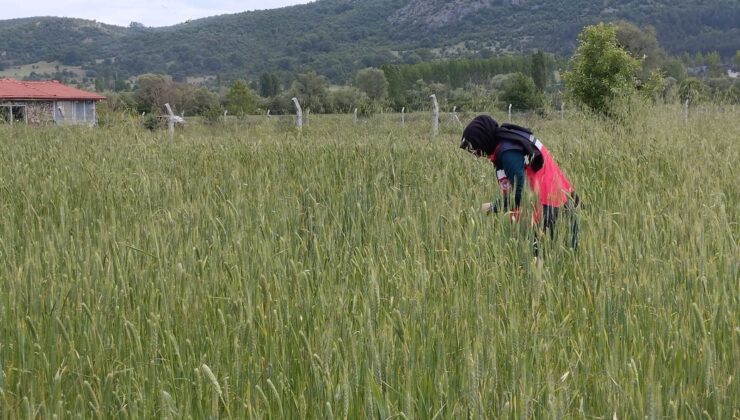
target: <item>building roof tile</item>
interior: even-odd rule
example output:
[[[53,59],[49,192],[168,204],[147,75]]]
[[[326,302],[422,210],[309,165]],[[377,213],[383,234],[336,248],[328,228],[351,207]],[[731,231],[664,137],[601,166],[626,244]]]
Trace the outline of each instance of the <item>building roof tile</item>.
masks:
[[[106,99],[104,96],[63,85],[56,81],[21,81],[10,79],[0,79],[0,100],[90,100],[97,101]]]

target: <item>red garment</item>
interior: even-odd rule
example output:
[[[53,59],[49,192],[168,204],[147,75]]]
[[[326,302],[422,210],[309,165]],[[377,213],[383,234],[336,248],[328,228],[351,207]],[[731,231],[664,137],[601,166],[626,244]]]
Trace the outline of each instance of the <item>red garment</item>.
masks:
[[[537,204],[533,203],[532,224],[539,224],[542,214],[542,206],[561,207],[566,203],[569,197],[574,191],[574,189],[548,151],[538,140],[536,146],[537,146],[542,156],[543,161],[543,165],[540,170],[535,172],[529,165],[525,165],[525,177],[528,181],[531,190],[537,193],[539,199]],[[496,174],[502,195],[508,195],[511,190],[511,184],[503,170],[497,170]],[[519,221],[520,217],[520,210],[517,208],[510,212],[512,221]],[[495,152],[488,157],[495,164]]]
[[[538,194],[540,205],[546,205],[554,207],[559,207],[566,203],[568,197],[574,190],[570,183],[560,169],[556,162],[553,160],[546,147],[542,146],[540,150],[542,154],[544,163],[543,167],[537,172],[532,171],[528,165],[525,169],[525,174],[531,189]]]
[[[535,172],[528,166],[525,169],[525,174],[531,189],[537,193],[539,198],[539,205],[534,205],[531,223],[539,225],[542,215],[542,206],[560,207],[565,204],[569,195],[575,191],[570,183],[560,169],[556,162],[554,161],[546,148],[543,145],[540,149],[542,154],[544,165],[539,171]]]

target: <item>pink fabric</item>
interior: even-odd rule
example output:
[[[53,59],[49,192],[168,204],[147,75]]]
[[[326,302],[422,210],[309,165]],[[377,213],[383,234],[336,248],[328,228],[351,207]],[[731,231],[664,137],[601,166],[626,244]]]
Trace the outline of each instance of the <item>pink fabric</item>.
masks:
[[[544,165],[539,171],[535,172],[528,166],[525,170],[527,179],[531,189],[537,193],[539,197],[539,204],[556,207],[560,207],[567,201],[568,195],[574,191],[571,185],[551,156],[548,150],[543,146],[540,150],[542,154]]]

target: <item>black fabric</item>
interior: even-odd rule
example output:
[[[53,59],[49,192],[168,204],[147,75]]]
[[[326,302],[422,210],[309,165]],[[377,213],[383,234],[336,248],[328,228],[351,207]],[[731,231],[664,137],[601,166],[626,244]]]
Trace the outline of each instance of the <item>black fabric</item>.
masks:
[[[494,161],[494,165],[498,168],[502,168],[501,156],[505,153],[509,151],[515,151],[521,154],[523,159],[525,152],[524,146],[519,142],[512,141],[510,140],[502,139],[499,143],[495,152]]]
[[[568,244],[571,249],[577,249],[578,245],[578,240],[579,228],[577,210],[580,205],[580,198],[574,191],[562,208],[568,216],[570,227],[570,234]],[[542,230],[545,235],[549,234],[551,240],[555,240],[555,228],[560,212],[560,208],[551,206],[544,205],[542,208]],[[540,256],[541,252],[540,240],[541,236],[540,232],[535,231],[535,235],[534,239],[533,248],[535,256]]]
[[[507,141],[521,145],[525,154],[528,158],[531,169],[536,172],[542,168],[544,162],[540,151],[530,140],[531,131],[525,128],[512,124],[505,124],[501,126],[491,117],[487,115],[479,115],[472,120],[464,130],[460,146],[463,149],[480,156],[487,156],[493,154],[502,141]]]
[[[498,128],[496,135],[498,141],[508,141],[517,142],[523,146],[525,153],[529,158],[529,167],[535,172],[539,171],[544,166],[544,159],[539,149],[529,140],[531,133],[527,128],[522,130],[511,128],[506,128],[503,126]],[[506,126],[512,127],[514,125],[506,124]]]
[[[464,130],[460,147],[471,152],[481,155],[489,155],[493,153],[497,145],[496,133],[499,126],[497,122],[491,117],[487,115],[481,115],[474,118],[467,126]]]
[[[530,135],[534,133],[529,129],[515,124],[509,123],[504,123],[500,125],[503,128],[519,131],[524,132]]]

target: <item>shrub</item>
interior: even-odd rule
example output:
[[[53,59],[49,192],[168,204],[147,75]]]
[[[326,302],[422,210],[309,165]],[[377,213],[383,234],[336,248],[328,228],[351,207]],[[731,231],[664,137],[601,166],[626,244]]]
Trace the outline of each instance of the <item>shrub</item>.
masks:
[[[600,24],[586,27],[579,35],[579,44],[570,62],[571,69],[564,74],[565,83],[574,99],[596,113],[604,115],[612,115],[614,111],[614,101],[630,95],[634,90],[634,85],[635,76],[640,68],[640,63],[618,45],[614,25]]]
[[[521,73],[516,73],[511,77],[506,86],[501,98],[505,105],[511,104],[513,109],[521,111],[538,109],[542,107],[544,100],[543,96],[539,91],[532,78]]]
[[[695,78],[686,78],[679,86],[679,96],[682,103],[688,100],[690,104],[692,104],[704,101],[707,97],[707,88],[702,81]]]
[[[148,114],[143,117],[142,124],[145,128],[151,131],[157,130],[162,127],[162,123],[160,119],[156,115],[152,114]]]

